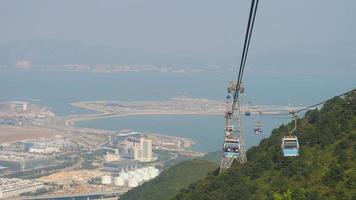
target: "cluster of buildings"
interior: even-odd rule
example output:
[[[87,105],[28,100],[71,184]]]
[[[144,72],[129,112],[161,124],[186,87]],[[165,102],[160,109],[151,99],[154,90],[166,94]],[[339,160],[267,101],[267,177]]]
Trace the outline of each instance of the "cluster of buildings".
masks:
[[[27,125],[32,124],[39,125],[44,124],[55,117],[55,114],[51,111],[44,107],[41,107],[37,105],[24,101],[11,101],[7,102],[0,102],[0,125]]]
[[[159,175],[159,170],[152,166],[147,166],[153,161],[157,159],[157,158],[153,156],[152,147],[152,140],[148,139],[142,135],[136,132],[130,132],[127,134],[122,134],[115,137],[111,146],[117,148],[117,149],[107,147],[103,148],[108,152],[104,155],[105,160],[102,170],[111,172],[112,175],[108,175],[102,176],[101,180],[102,185],[110,185],[126,187],[131,188],[136,187],[144,182],[149,180]]]
[[[0,178],[0,198],[8,199],[11,197],[17,196],[23,193],[31,192],[35,192],[40,189],[44,189],[46,188],[43,182],[32,180],[25,180],[14,178],[10,179],[6,178]]]
[[[52,139],[43,139],[24,141],[12,143],[5,143],[1,144],[0,157],[0,166],[14,172],[21,171],[28,171],[47,168],[52,167],[61,163],[56,159],[56,155],[61,152],[74,148],[74,144],[72,142],[65,138],[59,136]]]
[[[24,146],[24,150],[27,152],[37,154],[41,154],[48,155],[58,153],[72,148],[73,144],[70,140],[67,139],[60,136],[58,136],[53,139],[43,139],[28,141],[21,142]]]
[[[103,164],[103,169],[109,171],[115,172],[122,171],[128,171],[129,169],[136,168],[143,165],[143,163],[154,161],[155,159],[152,152],[152,140],[149,140],[142,137],[138,134],[130,134],[125,136],[121,136],[118,138],[116,138],[116,145],[112,145],[112,147],[105,147],[101,149],[107,152],[104,156],[105,160]]]
[[[125,139],[124,145],[127,147],[129,147],[133,149],[134,154],[133,158],[138,161],[141,162],[149,162],[153,160],[152,153],[152,140],[141,138],[138,140],[134,137],[129,137]]]
[[[44,168],[55,165],[56,161],[54,156],[50,156],[38,154],[35,154],[24,152],[2,151],[0,153],[0,166],[5,167],[12,170],[13,171],[24,171],[36,169]]]
[[[4,143],[0,144],[0,173],[1,177],[17,177],[22,179],[0,179],[0,199],[17,196],[23,193],[32,192],[36,192],[40,189],[60,190],[65,192],[78,190],[89,191],[98,186],[107,189],[116,189],[125,190],[136,187],[147,181],[152,179],[159,175],[160,171],[154,167],[158,156],[153,153],[153,149],[162,149],[157,147],[158,136],[151,136],[126,130],[118,134],[110,135],[104,145],[99,148],[91,149],[83,153],[76,142],[71,138],[60,136],[56,136],[50,139],[43,138],[31,140],[25,140],[12,143]],[[166,147],[177,145],[176,138],[164,138]],[[55,172],[55,173],[37,180],[31,179],[40,175],[46,174],[48,172]],[[59,170],[69,166],[73,168],[71,171],[65,172]],[[74,175],[68,175],[68,172],[73,172]],[[179,140],[178,145],[182,144]],[[42,190],[39,192],[47,192]]]

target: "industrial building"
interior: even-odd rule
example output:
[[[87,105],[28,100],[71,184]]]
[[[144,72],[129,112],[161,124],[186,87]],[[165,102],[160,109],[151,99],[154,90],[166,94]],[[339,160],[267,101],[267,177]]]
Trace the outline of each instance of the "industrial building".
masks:
[[[29,180],[15,179],[0,178],[0,198],[8,198],[20,195],[20,194],[28,192],[34,192],[39,189],[45,188],[44,184],[42,182],[38,181]]]
[[[133,160],[122,160],[120,161],[116,161],[104,162],[103,166],[103,170],[114,172],[127,171],[133,169],[138,168],[142,166],[140,163],[140,162]]]
[[[44,168],[55,165],[56,161],[54,157],[52,156],[36,155],[38,154],[23,153],[8,151],[1,151],[0,154],[0,166],[8,167],[10,169],[16,171],[23,171],[35,169]]]

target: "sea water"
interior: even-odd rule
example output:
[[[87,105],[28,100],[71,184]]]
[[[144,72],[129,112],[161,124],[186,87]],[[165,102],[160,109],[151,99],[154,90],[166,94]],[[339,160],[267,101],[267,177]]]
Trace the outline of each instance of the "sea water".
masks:
[[[143,100],[164,101],[176,96],[187,96],[224,101],[226,94],[226,86],[229,80],[235,79],[236,74],[230,71],[222,70],[188,73],[155,73],[151,72],[131,73],[106,73],[59,71],[15,70],[0,70],[0,101],[21,100],[29,101],[46,106],[60,116],[82,113],[92,113],[93,111],[84,110],[70,106],[69,103],[79,101],[113,100],[122,101],[138,101]],[[323,74],[254,73],[245,73],[244,82],[247,100],[251,101],[252,105],[266,104],[273,105],[286,105],[291,104],[292,106],[309,105],[334,96],[348,90],[355,88],[356,82],[353,73]],[[197,144],[192,148],[201,151],[213,151],[221,148],[223,136],[224,122],[223,116],[182,116],[166,115],[164,116],[135,116],[90,120],[79,122],[77,126],[112,130],[131,129],[136,131],[160,133],[192,138]],[[272,129],[289,120],[288,118],[263,118],[264,136],[255,135],[252,130],[258,118],[256,116],[246,117],[246,146],[256,145],[263,137],[267,137]]]

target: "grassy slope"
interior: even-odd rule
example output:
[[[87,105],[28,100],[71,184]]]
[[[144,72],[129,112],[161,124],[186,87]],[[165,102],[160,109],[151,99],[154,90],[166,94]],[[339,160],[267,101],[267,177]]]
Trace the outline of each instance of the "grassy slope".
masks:
[[[217,164],[209,161],[203,160],[188,160],[190,161],[185,161],[170,168],[161,173],[159,176],[152,180],[145,183],[139,187],[133,189],[121,197],[120,200],[164,200],[169,199],[175,196],[181,189],[186,187],[192,183],[204,178],[207,176],[207,173],[217,168]]]
[[[320,111],[318,110],[309,111],[304,118],[298,120],[298,137],[300,141],[301,149],[301,155],[296,158],[286,158],[282,157],[280,147],[281,137],[285,134],[292,128],[291,124],[279,128],[274,130],[270,138],[262,140],[260,145],[249,150],[247,154],[249,161],[244,165],[235,164],[227,171],[221,175],[212,174],[205,179],[199,181],[182,190],[173,200],[193,200],[258,199],[258,200],[269,199],[356,199],[356,92],[353,93],[344,98],[336,98],[326,103]]]
[[[219,166],[220,164],[222,153],[221,151],[214,151],[216,152],[211,152],[207,154],[203,157],[201,159],[213,162],[218,164]]]

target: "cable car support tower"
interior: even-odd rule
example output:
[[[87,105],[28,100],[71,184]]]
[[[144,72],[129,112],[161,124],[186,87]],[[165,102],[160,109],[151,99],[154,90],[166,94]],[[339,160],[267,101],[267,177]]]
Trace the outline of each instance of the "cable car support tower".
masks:
[[[220,173],[226,169],[230,167],[234,160],[236,160],[240,163],[244,163],[247,162],[246,154],[244,137],[243,116],[240,94],[244,94],[244,88],[242,84],[242,79],[247,57],[249,47],[256,15],[259,0],[251,0],[251,4],[248,21],[244,43],[238,75],[237,81],[230,81],[228,88],[227,102],[226,100],[227,107],[225,115],[226,122],[225,123],[225,134],[223,148],[223,156],[221,160]]]
[[[233,107],[233,105],[231,105],[231,101],[227,97],[227,109],[225,115],[226,122],[225,125],[225,137],[223,151],[224,151],[224,155],[221,162],[220,172],[225,169],[230,167],[234,160],[236,160],[240,163],[243,163],[247,161],[245,147],[244,136],[243,117],[242,119],[243,113],[241,109],[241,104],[240,97],[238,97],[236,102]],[[231,91],[235,91],[240,87],[236,87],[237,82],[231,81],[228,88],[228,96],[229,98]]]

